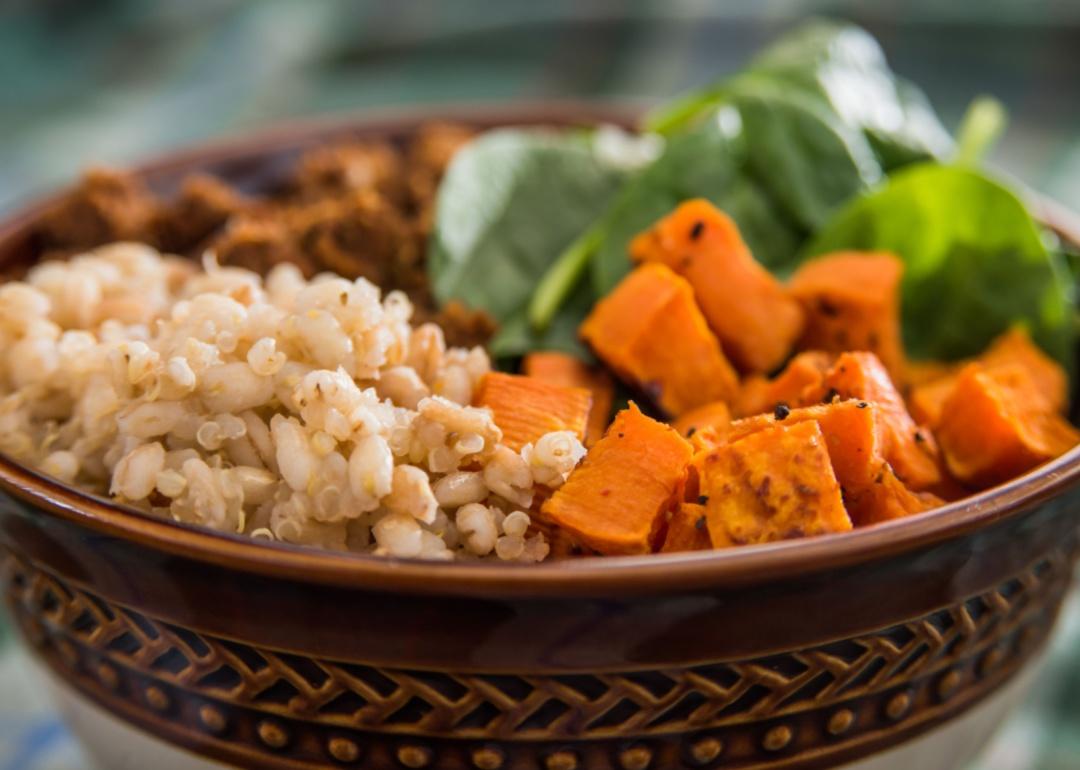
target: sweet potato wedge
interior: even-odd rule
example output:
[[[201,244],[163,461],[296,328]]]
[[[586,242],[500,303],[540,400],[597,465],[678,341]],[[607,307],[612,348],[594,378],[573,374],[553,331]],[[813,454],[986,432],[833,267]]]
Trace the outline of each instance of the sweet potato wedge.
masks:
[[[944,405],[936,431],[949,471],[962,483],[975,488],[983,488],[1004,482],[1068,451],[1080,440],[1080,434],[1058,413],[1050,409],[1046,400],[1031,397],[1039,388],[1026,368],[1016,365],[990,368],[979,362],[964,367]]]
[[[940,380],[954,374],[959,370],[960,366],[956,363],[932,360],[916,361],[907,360],[905,367],[902,382],[904,388],[909,389]]]
[[[679,434],[689,439],[699,431],[708,430],[721,435],[731,420],[731,412],[726,402],[718,401],[688,411],[673,421],[672,426]]]
[[[503,431],[503,442],[516,451],[529,443],[534,443],[545,434],[555,431],[572,431],[580,440],[584,437],[593,397],[588,389],[551,384],[535,378],[498,372],[490,372],[482,378],[474,399],[474,405],[491,409],[496,425]]]
[[[997,338],[979,359],[988,368],[995,369],[1016,365],[1025,370],[1030,377],[1035,391],[1044,398],[1047,408],[1056,412],[1064,412],[1068,405],[1068,377],[1062,367],[1054,360],[1047,355],[1035,344],[1026,330],[1021,327],[1014,327]]]
[[[748,380],[744,382],[736,403],[736,412],[740,417],[772,411],[780,403],[791,407],[806,406],[817,397],[824,379],[834,360],[834,355],[821,351],[806,351],[794,356],[781,373],[771,380]]]
[[[758,543],[851,530],[852,523],[844,507],[840,486],[834,474],[822,432],[817,422],[811,420],[787,426],[773,425],[716,448],[695,459],[700,476],[700,493],[707,511],[707,522],[712,544],[716,547]]]
[[[771,274],[754,259],[731,218],[703,198],[685,202],[632,241],[629,248],[632,259],[638,262],[655,262],[664,264],[687,279],[692,287],[699,306],[726,353],[742,372],[768,372],[783,362],[802,332],[804,311]]]
[[[1064,412],[1068,405],[1068,383],[1067,376],[1061,366],[1039,349],[1022,327],[1015,327],[998,337],[985,352],[973,360],[992,372],[1017,366],[1027,371],[1030,377],[1030,390],[1027,397],[1042,400],[1049,411]],[[963,365],[953,365],[936,378],[929,378],[911,388],[908,400],[912,415],[923,424],[933,427],[937,425],[945,402],[951,394]]]
[[[650,263],[634,269],[609,295],[598,302],[580,328],[580,335],[618,376],[636,385],[653,398],[659,407],[670,416],[676,417],[695,407],[719,400],[729,401],[737,392],[738,378],[697,306],[689,283],[662,264]]]
[[[855,526],[863,526],[923,511],[941,504],[938,498],[927,493],[913,493],[898,479],[885,458],[886,421],[879,406],[866,402],[847,400],[794,409],[781,420],[772,414],[764,414],[735,421],[729,428],[726,438],[733,441],[779,425],[790,425],[813,421],[819,425],[827,447],[833,471],[842,488],[844,504]]]
[[[899,289],[904,265],[894,254],[874,252],[838,252],[809,261],[798,269],[789,282],[788,291],[802,303],[807,319],[800,347],[839,353],[852,350],[866,350],[875,353],[892,375],[898,379],[904,370],[904,359],[899,316]]]
[[[954,373],[948,374],[944,377],[917,385],[911,388],[907,401],[908,407],[912,418],[922,425],[927,426],[932,429],[937,425],[945,402],[948,398],[956,384],[957,376],[961,365]]]
[[[707,550],[713,547],[707,525],[706,507],[700,504],[683,502],[677,506],[668,522],[667,531],[663,545],[659,551],[664,553],[701,550]]]
[[[881,412],[885,434],[884,455],[902,481],[913,490],[925,490],[935,486],[942,481],[940,454],[932,434],[915,423],[883,365],[872,352],[849,352],[839,356],[822,382],[819,400],[835,398],[839,400],[854,399],[877,404]]]
[[[566,481],[541,507],[540,515],[542,519],[568,532],[574,540],[602,554],[642,554],[654,551],[667,514],[680,490],[692,452],[690,445],[669,426],[647,417],[632,402],[629,408],[618,413],[610,427]]]
[[[557,351],[536,351],[525,356],[522,363],[522,372],[527,376],[556,385],[588,389],[592,395],[592,402],[585,434],[585,445],[591,446],[602,436],[609,422],[614,398],[614,384],[609,374],[601,368],[590,366],[577,357]]]

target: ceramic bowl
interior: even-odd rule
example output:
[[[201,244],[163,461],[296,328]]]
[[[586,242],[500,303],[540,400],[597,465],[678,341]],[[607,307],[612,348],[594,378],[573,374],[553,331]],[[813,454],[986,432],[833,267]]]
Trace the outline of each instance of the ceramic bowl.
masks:
[[[842,535],[717,552],[584,559],[530,566],[397,561],[261,543],[148,517],[110,504],[0,458],[0,561],[9,610],[75,729],[102,768],[192,768],[224,765],[295,770],[324,767],[513,770],[752,768],[759,770],[834,767],[937,770],[959,767],[979,748],[1028,683],[1062,602],[1078,550],[1080,450],[1009,483],[930,513]],[[426,118],[455,118],[478,125],[592,122],[621,116],[594,106],[546,106],[307,123],[182,152],[141,168],[152,187],[167,192],[189,171],[210,171],[252,191],[274,185],[302,149],[346,135],[402,139]],[[47,202],[14,215],[0,226],[0,270],[37,258],[34,225]]]

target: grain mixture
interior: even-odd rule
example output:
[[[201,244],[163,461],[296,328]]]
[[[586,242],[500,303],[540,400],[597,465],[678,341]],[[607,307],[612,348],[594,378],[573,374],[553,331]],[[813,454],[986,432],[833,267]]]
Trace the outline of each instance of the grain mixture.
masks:
[[[437,324],[410,325],[413,306],[403,291],[381,292],[371,281],[321,273],[308,280],[290,261],[275,265],[265,277],[246,269],[164,255],[148,245],[117,242],[65,261],[42,262],[21,281],[0,285],[0,450],[49,474],[164,517],[271,540],[387,555],[441,559],[491,557],[539,562],[550,550],[527,513],[536,497],[560,486],[586,451],[573,432],[552,432],[517,452],[506,446],[489,410],[470,406],[479,380],[491,367],[483,348],[448,348]]]

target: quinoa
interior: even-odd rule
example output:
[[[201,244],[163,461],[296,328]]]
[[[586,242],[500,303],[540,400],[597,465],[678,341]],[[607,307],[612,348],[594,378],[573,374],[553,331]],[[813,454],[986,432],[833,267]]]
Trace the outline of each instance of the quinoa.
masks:
[[[210,252],[201,265],[139,243],[114,243],[69,259],[38,264],[22,280],[0,285],[0,450],[57,478],[161,517],[268,540],[383,555],[437,559],[482,558],[535,562],[545,558],[551,548],[528,513],[565,480],[586,451],[572,432],[549,433],[517,452],[506,446],[489,410],[470,406],[479,381],[491,366],[483,347],[448,347],[437,324],[412,324],[413,304],[401,290],[382,293],[370,280],[320,273],[309,279],[291,261],[278,262],[265,277],[245,268],[219,266]]]

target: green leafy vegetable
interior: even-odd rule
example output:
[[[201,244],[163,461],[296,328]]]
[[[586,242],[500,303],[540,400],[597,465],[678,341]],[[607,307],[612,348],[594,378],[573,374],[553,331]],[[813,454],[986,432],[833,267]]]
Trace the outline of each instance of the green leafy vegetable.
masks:
[[[774,86],[816,101],[835,115],[840,123],[854,130],[864,132],[886,170],[917,160],[944,156],[949,151],[951,140],[921,92],[909,82],[895,75],[889,68],[879,44],[865,30],[847,23],[819,20],[803,25],[774,43],[756,57],[742,74],[687,95],[646,119],[646,128],[665,134],[677,132],[730,99],[732,90],[742,78],[773,82]]]
[[[580,281],[572,289],[572,293],[546,326],[538,328],[531,323],[525,311],[520,311],[502,323],[496,335],[488,345],[489,352],[494,359],[506,359],[519,357],[533,350],[555,350],[573,355],[585,361],[593,361],[593,356],[578,338],[578,327],[591,310],[596,299],[587,281]]]
[[[606,235],[603,221],[595,224],[575,240],[563,252],[541,280],[528,306],[527,317],[530,325],[538,331],[544,331],[568,294],[580,283],[594,252],[600,247]]]
[[[746,77],[738,82],[731,95],[731,105],[738,111],[743,127],[748,167],[760,182],[784,208],[789,217],[808,230],[816,229],[830,217],[838,206],[854,195],[879,181],[882,171],[867,140],[861,133],[851,130],[815,101],[797,92],[779,87],[767,80]]]
[[[956,164],[976,166],[982,159],[1004,130],[1007,118],[1004,108],[999,101],[991,97],[980,97],[972,102],[965,114],[959,130],[955,160]]]
[[[811,240],[806,250],[807,256],[842,249],[885,250],[898,254],[906,263],[902,297],[902,319],[905,346],[914,358],[954,359],[979,353],[997,335],[1016,322],[1027,324],[1038,343],[1072,372],[1074,355],[1071,298],[1064,267],[1058,256],[1049,251],[1037,225],[1021,201],[1005,187],[972,169],[922,163],[897,173],[884,188],[851,202]]]
[[[522,311],[538,281],[561,250],[602,214],[629,172],[599,157],[586,134],[538,130],[501,129],[484,134],[459,151],[440,187],[433,236],[429,245],[428,270],[435,296],[441,303],[453,298],[488,311],[501,322]]]

